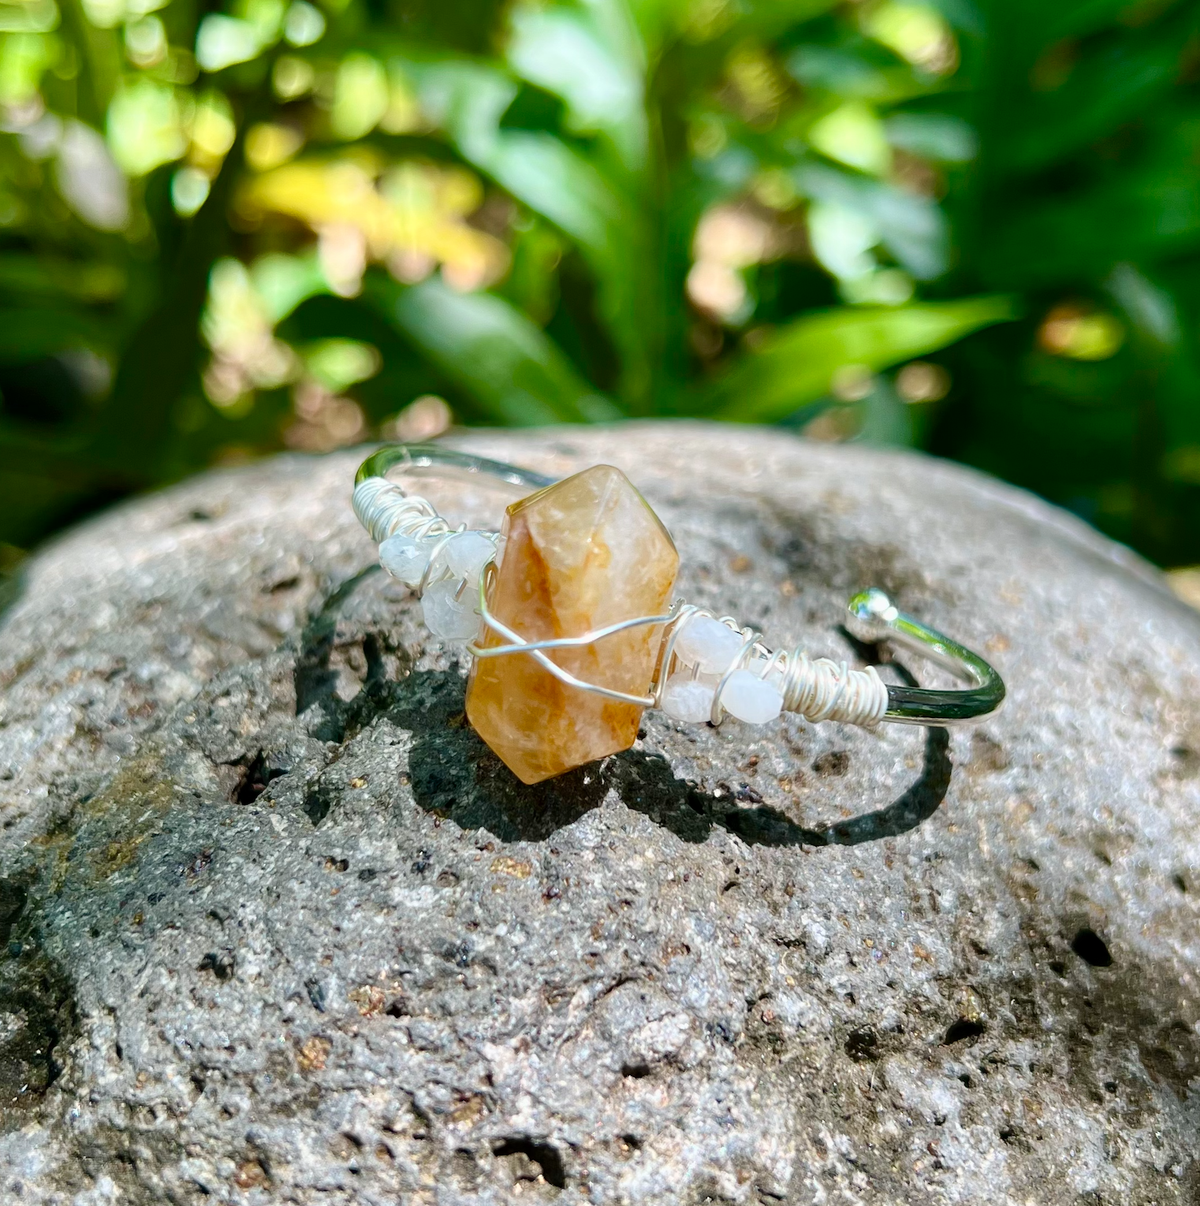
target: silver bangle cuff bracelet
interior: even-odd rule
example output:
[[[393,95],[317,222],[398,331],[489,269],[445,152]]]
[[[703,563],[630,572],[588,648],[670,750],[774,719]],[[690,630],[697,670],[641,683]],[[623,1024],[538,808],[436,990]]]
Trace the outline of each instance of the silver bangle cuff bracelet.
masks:
[[[633,745],[643,708],[658,708],[682,723],[720,723],[727,716],[758,726],[790,710],[813,722],[834,720],[870,728],[882,722],[936,726],[971,723],[995,714],[1006,692],[999,674],[983,658],[897,609],[883,591],[871,587],[851,597],[845,626],[858,640],[895,644],[941,667],[966,684],[962,689],[932,689],[883,683],[873,665],[860,670],[826,658],[811,659],[801,650],[771,650],[760,632],[672,597],[679,558],[669,533],[621,471],[601,464],[561,480],[436,445],[389,445],[372,454],[357,471],[353,509],[374,540],[384,569],[419,594],[426,624],[435,637],[463,642],[473,657],[466,714],[476,731],[524,783],[536,783]],[[530,493],[508,508],[500,531],[452,527],[427,500],[387,478],[392,469],[445,468],[488,476]]]

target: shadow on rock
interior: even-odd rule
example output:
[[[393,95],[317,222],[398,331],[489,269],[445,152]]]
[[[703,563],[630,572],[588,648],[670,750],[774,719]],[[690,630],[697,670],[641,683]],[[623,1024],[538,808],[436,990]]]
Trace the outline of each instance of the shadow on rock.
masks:
[[[932,814],[945,796],[951,772],[946,729],[929,729],[926,739],[924,766],[919,778],[903,795],[884,808],[828,827],[805,828],[772,807],[743,808],[676,776],[663,756],[630,750],[531,787],[519,782],[471,728],[464,713],[464,682],[457,672],[418,672],[393,685],[383,709],[397,725],[414,733],[409,765],[414,796],[420,806],[467,829],[485,828],[503,840],[541,841],[600,804],[611,788],[625,803],[688,842],[704,842],[714,824],[724,827],[750,844],[778,846],[853,844],[895,836],[915,827]]]
[[[35,925],[28,907],[27,884],[8,878],[0,878],[0,1134],[25,1126],[30,1111],[36,1108],[61,1071],[61,1059],[79,1027],[72,985],[58,964],[42,953],[32,935]]]

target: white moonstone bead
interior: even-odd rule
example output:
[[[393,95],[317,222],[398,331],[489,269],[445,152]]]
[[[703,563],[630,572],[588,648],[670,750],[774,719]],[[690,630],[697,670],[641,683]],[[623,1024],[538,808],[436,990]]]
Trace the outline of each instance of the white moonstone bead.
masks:
[[[735,718],[751,724],[764,724],[778,717],[782,709],[783,695],[772,683],[762,681],[748,670],[739,669],[730,676],[721,694],[721,705]]]
[[[661,699],[662,710],[677,720],[693,723],[700,723],[710,720],[715,687],[693,679],[687,674],[676,673],[670,677],[664,687]]]
[[[451,579],[431,584],[422,595],[422,606],[425,623],[433,635],[448,640],[467,640],[477,635],[480,627],[480,619],[476,612],[477,596],[468,589],[463,590],[461,598],[454,597],[462,584],[458,581]]]
[[[679,659],[689,665],[698,665],[701,671],[709,673],[723,673],[736,658],[743,643],[742,635],[712,617],[698,616],[688,620],[681,629],[673,650]]]
[[[429,562],[429,549],[427,545],[406,535],[398,534],[385,539],[379,546],[379,557],[380,563],[387,573],[409,586],[417,586]]]
[[[442,554],[453,576],[458,579],[465,579],[470,583],[477,582],[480,574],[487,563],[495,555],[495,547],[492,540],[479,531],[464,531],[451,538],[447,543]]]

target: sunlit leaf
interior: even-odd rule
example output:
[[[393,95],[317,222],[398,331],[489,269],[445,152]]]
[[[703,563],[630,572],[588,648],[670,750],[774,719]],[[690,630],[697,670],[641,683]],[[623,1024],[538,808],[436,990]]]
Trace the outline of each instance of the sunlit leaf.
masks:
[[[892,146],[922,156],[948,163],[965,163],[973,159],[978,152],[978,138],[972,127],[962,119],[948,114],[934,113],[910,113],[902,112],[889,117],[884,124],[887,137]]]
[[[350,140],[361,138],[374,128],[387,111],[389,102],[389,88],[386,74],[381,64],[369,55],[356,53],[347,56],[339,66],[330,120],[334,134],[339,138]]]
[[[647,405],[660,353],[663,306],[657,250],[646,227],[646,215],[606,179],[598,167],[561,140],[543,132],[502,129],[499,119],[516,94],[516,85],[498,73],[471,64],[450,62],[424,67],[417,72],[423,107],[450,131],[463,155],[534,211],[547,218],[576,241],[596,276],[601,313],[622,356],[623,396],[643,406]]]
[[[611,40],[607,43],[588,12],[546,8],[522,8],[514,14],[512,36],[507,51],[508,62],[519,75],[566,100],[571,129],[581,132],[603,131],[610,136],[627,170],[636,171],[645,168],[647,136],[640,63],[637,59],[632,31],[611,30]],[[623,55],[610,44],[619,39]]]
[[[370,378],[380,371],[381,359],[378,350],[372,345],[354,340],[333,338],[320,341],[303,349],[302,353],[307,371],[319,382],[332,392],[339,393],[351,386]]]
[[[57,28],[60,18],[58,7],[54,0],[27,0],[14,2],[6,0],[0,6],[0,33],[47,33]]]
[[[173,89],[143,77],[118,92],[109,106],[107,125],[108,143],[118,164],[130,175],[144,175],[160,165],[177,159],[186,151],[187,143],[182,127],[179,106]]]
[[[293,0],[287,11],[284,26],[284,36],[289,44],[299,47],[308,46],[320,40],[326,30],[326,21],[320,10],[303,0]]]
[[[842,105],[816,122],[809,131],[809,141],[816,149],[838,161],[872,174],[882,174],[890,165],[891,155],[883,127],[876,113],[868,105],[855,101]]]
[[[526,204],[585,246],[598,247],[605,244],[609,225],[620,215],[620,204],[617,196],[588,161],[555,137],[537,132],[500,129],[500,119],[518,92],[516,83],[497,72],[471,63],[450,61],[414,67],[423,108],[449,133],[464,156]]]
[[[785,60],[791,75],[805,88],[819,89],[838,97],[867,99],[879,102],[896,102],[924,92],[909,66],[896,64],[894,57],[889,64],[878,63],[861,51],[818,44],[799,45]]]
[[[198,30],[195,49],[197,62],[206,71],[218,71],[232,65],[254,59],[265,48],[266,42],[258,28],[249,21],[220,14],[210,14],[205,16]]]
[[[272,322],[279,323],[296,309],[305,299],[329,291],[329,285],[322,272],[318,256],[312,252],[297,257],[278,253],[263,255],[250,266],[249,275],[256,292],[261,299]]]
[[[933,200],[895,187],[814,164],[801,169],[794,177],[804,193],[823,204],[856,216],[873,231],[875,237],[864,243],[864,250],[879,241],[918,280],[928,280],[938,277],[948,267],[949,235],[944,215]]]
[[[767,422],[779,420],[827,393],[839,367],[858,364],[875,371],[943,347],[980,328],[1015,317],[1013,302],[1006,297],[982,297],[960,301],[911,305],[897,308],[836,310],[807,315],[777,330],[759,350],[752,352],[725,374],[707,393],[705,401],[717,418],[746,422]]]

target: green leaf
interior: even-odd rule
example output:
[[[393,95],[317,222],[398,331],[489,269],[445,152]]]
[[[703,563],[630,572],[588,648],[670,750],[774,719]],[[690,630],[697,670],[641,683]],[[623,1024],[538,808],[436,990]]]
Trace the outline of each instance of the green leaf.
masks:
[[[1192,165],[1200,151],[1200,116],[1177,121],[1166,133],[1148,132],[1143,158],[1096,187],[1048,197],[1038,191],[1024,206],[1008,198],[992,217],[986,239],[980,246],[978,262],[985,280],[995,288],[1041,286],[1074,278],[1103,276],[1117,261],[1153,262],[1168,254],[1192,251],[1200,244],[1200,179]]]
[[[12,297],[19,294],[48,297],[70,297],[85,301],[111,301],[120,296],[126,285],[126,273],[117,265],[101,261],[72,260],[64,257],[18,253],[0,253],[0,290]]]
[[[946,271],[949,257],[949,235],[943,213],[932,200],[892,186],[813,163],[798,170],[793,175],[801,190],[812,199],[850,211],[866,219],[876,231],[880,240],[897,261],[919,280],[932,280]]]
[[[636,173],[646,169],[648,134],[644,105],[641,62],[632,30],[621,29],[622,5],[610,4],[610,30],[599,29],[593,12],[555,8],[520,8],[514,14],[512,36],[507,51],[507,60],[516,74],[565,100],[570,130],[580,133],[602,132],[612,141],[622,168]]]
[[[1170,87],[1178,73],[1182,44],[1174,37],[1166,38],[1156,29],[1154,35],[1119,43],[1085,60],[1060,88],[1045,94],[1033,94],[1009,108],[1009,120],[999,129],[1000,136],[992,153],[1003,169],[1030,172],[1111,132]]]
[[[104,348],[112,335],[102,323],[84,313],[62,307],[46,309],[28,307],[18,310],[0,310],[0,362],[26,363],[80,345],[96,348]]]
[[[979,328],[1016,318],[1012,299],[1001,296],[988,296],[951,302],[914,304],[895,308],[839,309],[809,314],[780,329],[766,345],[742,359],[716,383],[707,396],[708,407],[716,418],[745,422],[776,422],[828,392],[837,369],[847,365],[863,365],[873,371],[945,347]]]
[[[646,210],[615,186],[593,162],[550,133],[503,129],[499,121],[518,90],[513,81],[489,68],[459,60],[413,65],[425,110],[447,129],[462,155],[531,209],[549,220],[577,243],[596,280],[600,312],[621,358],[621,395],[637,409],[646,410],[650,404],[658,367],[662,362],[664,300],[659,248],[651,232]]]
[[[418,82],[422,107],[445,130],[465,157],[529,207],[545,217],[586,248],[604,245],[608,226],[620,213],[620,201],[589,162],[552,135],[536,132],[500,129],[500,119],[518,92],[517,83],[490,68],[464,61],[448,60],[430,64],[413,64],[411,69]]]
[[[486,293],[458,293],[435,277],[408,288],[382,282],[373,286],[372,298],[411,341],[450,378],[470,394],[497,421],[515,425],[606,420],[621,417],[615,407],[581,378],[559,348],[527,317],[503,299]]]

